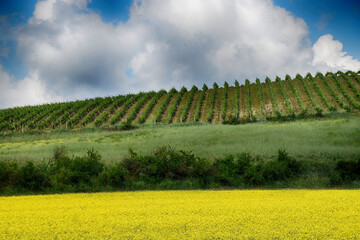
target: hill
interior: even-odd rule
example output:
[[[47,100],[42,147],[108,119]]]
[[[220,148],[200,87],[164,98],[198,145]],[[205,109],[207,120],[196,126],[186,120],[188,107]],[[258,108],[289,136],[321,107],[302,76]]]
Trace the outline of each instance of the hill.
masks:
[[[107,127],[124,122],[137,124],[195,122],[222,123],[228,123],[232,124],[259,121],[269,121],[273,120],[282,121],[322,116],[332,112],[357,112],[360,108],[360,72],[355,73],[350,71],[345,73],[340,71],[335,74],[329,73],[324,74],[319,73],[315,76],[308,74],[304,77],[298,74],[294,80],[288,74],[284,80],[277,77],[275,81],[266,78],[265,83],[256,78],[256,83],[250,83],[248,79],[243,86],[236,81],[233,87],[226,82],[220,88],[216,82],[210,90],[205,84],[200,91],[195,85],[189,91],[184,87],[179,91],[173,88],[168,92],[164,91],[122,95],[111,97],[88,99],[80,101],[67,102],[12,108],[0,110],[0,131],[13,131],[22,132],[34,129],[64,128],[68,129],[86,127]]]

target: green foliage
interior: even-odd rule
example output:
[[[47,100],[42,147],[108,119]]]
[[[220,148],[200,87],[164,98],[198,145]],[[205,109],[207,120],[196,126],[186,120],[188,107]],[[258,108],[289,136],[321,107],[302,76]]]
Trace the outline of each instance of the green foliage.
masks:
[[[125,114],[130,107],[139,99],[144,96],[144,93],[140,92],[142,93],[140,93],[129,98],[127,100],[122,106],[118,113],[112,118],[110,122],[111,122],[112,125],[116,124]]]
[[[133,94],[129,94],[124,97],[125,96],[119,96],[114,99],[112,104],[109,109],[102,114],[96,121],[95,119],[95,124],[98,128],[99,127],[108,120],[109,115],[114,113],[116,108],[117,108],[123,104],[132,97],[133,97]]]
[[[344,104],[343,99],[337,94],[328,81],[324,76],[322,73],[317,73],[316,76],[317,77],[322,79],[324,83],[327,87],[327,88],[338,103],[340,106],[341,107],[345,107]]]
[[[357,99],[360,99],[360,92],[351,81],[347,75],[340,71],[338,71],[337,74],[338,74],[346,81],[348,85],[352,90],[354,92]]]
[[[336,111],[336,108],[330,104],[328,100],[324,94],[320,87],[316,81],[309,72],[306,77],[308,78],[317,92],[320,96],[327,107],[330,111]]]
[[[240,99],[239,94],[240,88],[239,84],[237,80],[235,80],[235,117],[236,119],[239,118],[240,114]]]
[[[191,89],[190,93],[188,97],[183,115],[181,117],[181,122],[185,122],[189,112],[191,104],[192,104],[194,97],[195,94],[198,90],[199,89],[195,86],[194,85]]]
[[[195,119],[193,119],[197,122],[198,122],[201,116],[201,110],[205,100],[206,92],[208,89],[207,85],[205,84],[204,83],[202,90],[199,101],[199,105],[197,109],[196,116],[195,114]]]
[[[156,116],[155,121],[156,122],[160,122],[162,118],[162,116],[170,102],[172,97],[173,97],[173,95],[178,91],[174,88],[172,88],[168,93],[163,103],[160,107],[159,111]]]
[[[166,94],[166,90],[161,90],[154,96],[151,101],[140,118],[139,119],[139,123],[141,124],[145,122],[149,115],[152,111],[154,107],[162,95]]]
[[[335,169],[333,173],[331,174],[330,179],[331,184],[336,185],[338,185],[344,182],[348,182],[356,180],[360,180],[360,157],[356,158],[358,159],[348,160],[341,160],[337,161]]]
[[[265,80],[265,81],[268,86],[270,93],[270,94],[272,105],[276,118],[280,118],[281,116],[280,112],[279,111],[276,99],[275,94],[272,87],[271,81],[267,76]]]
[[[350,75],[349,74],[359,83],[360,83],[360,79],[359,75],[352,71],[348,71],[347,70],[346,75]]]
[[[247,103],[248,115],[251,121],[254,118],[251,107],[251,102],[250,87],[250,83],[248,79],[246,79],[245,82],[247,97]]]
[[[301,112],[298,116],[298,118],[304,118],[308,115],[308,111],[303,102],[301,99],[300,95],[293,81],[289,75],[286,75],[285,80],[290,83],[291,88],[296,97],[298,103],[301,108]]]
[[[211,94],[209,110],[208,111],[209,113],[207,117],[207,122],[211,122],[214,116],[214,107],[217,93],[218,87],[217,83],[214,83],[213,85],[212,94]]]
[[[292,119],[295,119],[295,114],[292,108],[289,99],[288,101],[288,97],[285,90],[282,82],[280,78],[278,77],[276,77],[276,81],[277,81],[280,87],[285,103],[287,107],[288,116]]]
[[[99,115],[103,110],[103,109],[107,107],[112,103],[113,103],[113,99],[110,97],[106,97],[108,98],[103,99],[98,107],[97,107],[85,117],[81,123],[84,127],[85,126],[89,123],[93,121],[95,117]]]
[[[298,74],[297,74],[296,78],[301,81],[305,89],[306,93],[308,96],[315,110],[316,111],[315,116],[320,117],[324,116],[322,114],[322,110],[315,102],[313,98],[309,88],[306,82],[302,76]]]
[[[178,107],[184,94],[187,92],[187,89],[184,87],[183,86],[176,98],[174,104],[170,107],[168,117],[168,123],[172,123],[174,117]]]
[[[224,121],[226,117],[227,106],[228,90],[228,86],[229,86],[227,82],[225,80],[224,87],[223,103],[222,114],[222,120]]]
[[[71,128],[77,124],[86,114],[94,108],[101,102],[101,98],[94,98],[96,99],[92,99],[88,100],[86,105],[79,111],[78,111],[76,115],[68,121],[67,125],[70,129]]]
[[[348,100],[355,108],[360,109],[360,104],[353,99],[348,93],[344,87],[342,85],[337,77],[337,76],[332,73],[327,73],[326,76],[330,76],[331,78],[335,83],[340,90],[343,94]]]
[[[141,99],[136,102],[135,106],[131,112],[128,116],[126,122],[130,122],[135,119],[140,110],[147,101],[155,95],[155,92],[151,92],[144,94],[144,95]]]
[[[259,79],[257,77],[256,82],[256,83],[258,87],[258,96],[260,100],[260,103],[263,115],[264,115],[265,118],[266,116],[266,111],[264,103],[262,89],[261,84]]]

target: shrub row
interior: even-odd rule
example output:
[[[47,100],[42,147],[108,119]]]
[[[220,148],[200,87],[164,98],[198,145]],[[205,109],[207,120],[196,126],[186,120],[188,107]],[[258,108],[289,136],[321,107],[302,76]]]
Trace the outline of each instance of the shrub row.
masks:
[[[263,94],[261,84],[259,79],[257,77],[256,82],[256,83],[258,87],[258,96],[260,100],[260,103],[263,115],[264,115],[265,118],[266,116],[266,111],[264,103]]]
[[[190,91],[186,104],[184,112],[181,117],[181,119],[180,117],[181,122],[185,122],[187,117],[192,103],[196,92],[198,91],[198,88],[195,86],[193,86]]]
[[[146,93],[139,101],[137,101],[134,108],[127,118],[126,122],[130,122],[135,119],[140,110],[147,101],[152,98],[155,94],[155,92],[148,92],[150,93]]]
[[[204,84],[202,88],[202,92],[201,92],[199,101],[199,105],[196,112],[194,119],[194,121],[198,122],[201,116],[201,114],[202,106],[203,106],[208,88],[206,84]]]
[[[248,79],[245,80],[245,81],[247,100],[247,106],[249,119],[253,119],[254,116],[253,115],[251,106],[251,102],[250,87],[250,83]]]
[[[140,94],[134,95],[130,97],[126,100],[117,114],[111,119],[110,123],[113,125],[117,123],[125,114],[130,107],[139,99],[145,94],[142,91]]]
[[[303,85],[307,95],[308,95],[309,98],[316,112],[315,116],[321,117],[322,115],[322,110],[316,103],[313,98],[309,88],[303,77],[299,74],[297,74],[296,77],[296,79],[300,80]]]
[[[184,87],[182,87],[175,100],[173,104],[169,109],[168,118],[168,123],[172,123],[172,122],[177,110],[183,96],[187,91],[188,90]]]
[[[281,91],[286,105],[287,107],[288,116],[293,119],[295,119],[295,115],[294,111],[291,106],[290,101],[289,102],[288,97],[285,90],[282,82],[280,78],[278,77],[276,77],[276,82],[278,82]]]
[[[349,74],[359,83],[360,83],[360,79],[359,75],[352,71],[348,71],[347,70],[346,75],[350,75]]]
[[[240,117],[240,98],[239,94],[240,88],[239,83],[236,79],[235,82],[235,117],[236,119]]]
[[[353,99],[348,93],[346,90],[341,84],[338,78],[332,73],[327,73],[326,75],[327,77],[330,76],[332,80],[336,83],[337,86],[343,94],[348,100],[355,108],[360,109],[360,104]]]
[[[357,159],[349,160],[341,160],[336,163],[336,166],[334,171],[330,178],[331,182],[333,185],[337,185],[345,183],[348,183],[352,181],[360,180],[360,157],[357,157]]]
[[[144,182],[151,185],[157,184],[163,181],[182,181],[191,179],[198,182],[200,187],[223,186],[239,187],[252,186],[260,186],[273,183],[277,181],[288,181],[299,176],[301,172],[301,166],[300,162],[292,158],[283,150],[279,150],[276,159],[265,161],[245,153],[235,156],[231,155],[211,161],[197,157],[193,153],[184,151],[176,151],[173,147],[166,146],[157,148],[154,153],[145,155],[139,154],[130,149],[129,156],[111,165],[106,165],[102,162],[101,154],[90,148],[84,156],[76,157],[70,157],[62,146],[55,149],[52,157],[47,161],[36,164],[30,161],[20,166],[14,161],[0,161],[0,192],[51,192],[96,191],[104,189],[129,189],[138,182]]]
[[[342,98],[337,94],[328,81],[324,76],[322,73],[317,73],[316,76],[317,77],[322,79],[324,83],[327,87],[327,88],[330,92],[336,101],[340,106],[340,107],[348,109],[348,106],[344,106],[344,103]]]
[[[271,100],[273,109],[275,113],[275,117],[277,118],[281,118],[281,115],[279,111],[276,99],[275,94],[272,88],[271,80],[267,77],[266,77],[265,81],[268,86],[270,93]]]
[[[308,73],[306,77],[309,79],[316,91],[320,96],[328,109],[331,111],[336,111],[336,107],[330,104],[329,101],[325,95],[316,81],[310,73]]]
[[[113,103],[113,98],[109,97],[106,97],[97,108],[85,117],[85,119],[80,123],[84,126],[85,126],[89,123],[93,121],[96,117],[97,116],[106,108],[111,104]]]
[[[289,82],[292,90],[296,97],[298,103],[301,108],[301,112],[298,116],[298,118],[303,118],[307,116],[308,115],[308,111],[303,102],[301,99],[300,95],[293,81],[289,75],[286,75],[285,80]]]
[[[42,108],[39,107],[39,108],[34,109],[32,112],[27,115],[22,119],[19,121],[18,125],[20,126],[25,125],[28,121],[32,119],[41,112]]]
[[[357,99],[360,99],[360,93],[359,91],[351,81],[347,75],[340,71],[338,71],[337,74],[340,74],[338,75],[342,76],[343,79],[345,79],[348,85],[352,90],[355,94]]]
[[[38,123],[43,119],[50,115],[50,114],[54,112],[60,108],[60,104],[49,104],[47,108],[42,111],[31,123],[34,127],[40,127],[41,123],[40,126]]]
[[[104,123],[107,122],[109,116],[114,113],[116,108],[117,108],[123,104],[129,99],[134,96],[133,94],[129,94],[125,96],[117,96],[113,102],[113,103],[108,110],[103,113],[96,121],[95,119],[95,124],[98,128],[99,127]]]
[[[227,82],[225,80],[224,87],[223,103],[222,112],[222,121],[224,121],[226,117],[227,105],[228,92],[228,88],[229,86]]]
[[[73,113],[75,113],[80,109],[85,106],[87,102],[85,101],[78,101],[74,103],[71,108],[55,121],[53,125],[55,127],[64,123],[68,121],[68,120],[72,114]]]
[[[174,88],[172,88],[168,93],[164,101],[160,107],[159,111],[156,116],[155,118],[155,122],[160,122],[162,118],[162,116],[164,113],[171,100],[171,99],[176,92],[177,94],[177,90]]]
[[[77,112],[75,116],[70,119],[67,123],[67,126],[71,128],[77,124],[85,115],[98,105],[101,100],[99,99],[101,98],[98,98],[94,99],[88,100],[88,103],[81,109]]]
[[[40,129],[48,127],[51,124],[52,129],[54,126],[53,122],[54,124],[55,119],[59,118],[65,111],[69,110],[72,106],[72,104],[64,104],[64,105],[60,107],[60,109],[51,114],[49,118],[42,122],[39,126]]]
[[[209,113],[207,117],[207,121],[210,123],[212,120],[214,116],[214,109],[215,103],[218,87],[217,83],[214,83],[213,86],[212,93],[210,99]]]
[[[139,122],[140,124],[144,123],[153,109],[156,104],[162,95],[166,94],[166,90],[160,90],[152,99],[142,115],[141,117],[140,115]]]

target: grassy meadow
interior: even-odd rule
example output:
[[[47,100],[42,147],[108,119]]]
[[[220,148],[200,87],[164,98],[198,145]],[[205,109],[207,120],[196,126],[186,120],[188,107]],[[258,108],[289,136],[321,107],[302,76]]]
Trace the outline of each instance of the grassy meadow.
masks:
[[[330,160],[334,157],[348,157],[360,155],[360,121],[359,114],[343,114],[335,113],[324,118],[300,120],[282,123],[274,122],[261,122],[239,125],[223,125],[199,123],[173,124],[155,124],[143,125],[137,129],[129,131],[112,131],[96,128],[86,128],[75,130],[69,130],[33,131],[25,133],[2,133],[0,140],[0,160],[15,160],[21,162],[28,160],[35,161],[41,161],[48,158],[52,155],[54,148],[60,145],[65,146],[69,154],[77,156],[82,154],[89,148],[93,148],[101,154],[103,161],[109,163],[120,160],[127,155],[129,148],[141,153],[150,153],[159,146],[169,145],[179,150],[190,151],[200,157],[212,159],[230,154],[236,154],[244,152],[270,158],[280,149],[284,149],[291,155],[303,159]]]

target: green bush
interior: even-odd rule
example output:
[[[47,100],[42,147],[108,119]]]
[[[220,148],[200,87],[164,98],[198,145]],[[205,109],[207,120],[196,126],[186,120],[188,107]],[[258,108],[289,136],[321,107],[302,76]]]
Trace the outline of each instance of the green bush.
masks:
[[[18,181],[18,164],[14,161],[0,161],[0,191],[5,188],[10,187],[10,188],[16,186]]]
[[[343,160],[339,160],[336,164],[335,171],[334,175],[335,173],[336,178],[335,179],[333,175],[332,177],[332,181],[336,180],[339,182],[346,181],[344,182],[356,180],[360,180],[360,158],[358,157],[359,158],[349,161]]]
[[[42,189],[45,185],[46,181],[46,176],[39,166],[30,161],[29,160],[26,164],[19,169],[18,178],[18,186],[21,188],[33,191],[37,191]]]

